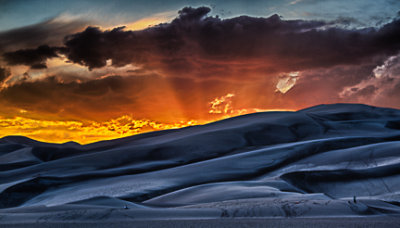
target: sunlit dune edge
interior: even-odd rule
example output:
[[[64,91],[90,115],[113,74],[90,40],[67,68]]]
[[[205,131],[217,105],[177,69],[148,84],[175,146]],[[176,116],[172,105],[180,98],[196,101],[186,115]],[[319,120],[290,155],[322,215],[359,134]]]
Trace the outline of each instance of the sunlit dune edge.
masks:
[[[130,136],[148,132],[172,129],[177,129],[190,126],[201,125],[241,115],[258,112],[275,111],[291,111],[293,110],[275,109],[266,110],[264,109],[238,110],[230,111],[226,108],[220,112],[216,110],[209,112],[215,116],[210,120],[194,120],[171,122],[166,122],[154,121],[147,119],[136,119],[130,115],[125,115],[108,121],[100,122],[96,121],[62,120],[50,120],[29,118],[29,117],[18,116],[11,118],[0,118],[0,137],[11,136],[24,136],[39,141],[54,143],[63,143],[73,141],[82,144],[87,144],[99,141],[108,140]]]

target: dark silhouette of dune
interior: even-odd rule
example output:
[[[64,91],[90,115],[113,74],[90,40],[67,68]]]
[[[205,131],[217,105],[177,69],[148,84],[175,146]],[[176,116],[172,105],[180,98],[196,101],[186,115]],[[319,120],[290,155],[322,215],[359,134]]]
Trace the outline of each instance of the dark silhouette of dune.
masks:
[[[0,139],[0,224],[39,222],[104,221],[146,219],[188,219],[297,217],[308,218],[375,216],[398,216],[400,211],[400,110],[374,107],[356,104],[317,105],[297,112],[271,112],[250,114],[220,121],[205,125],[148,133],[130,137],[84,145],[71,142],[63,144],[52,144],[39,142],[23,137],[11,136]]]

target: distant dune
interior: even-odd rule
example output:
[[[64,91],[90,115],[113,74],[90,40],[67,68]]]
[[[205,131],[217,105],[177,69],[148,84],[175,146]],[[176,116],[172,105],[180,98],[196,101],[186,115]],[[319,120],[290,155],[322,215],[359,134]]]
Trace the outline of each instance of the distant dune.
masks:
[[[16,227],[27,225],[69,224],[73,223],[86,224],[128,222],[162,227],[162,220],[168,220],[166,227],[185,227],[185,221],[211,221],[205,227],[220,224],[219,219],[236,219],[250,223],[257,221],[269,221],[276,227],[282,227],[296,220],[272,220],[285,218],[312,219],[313,223],[338,218],[348,218],[340,221],[342,225],[353,217],[378,227],[384,224],[399,225],[400,216],[400,110],[380,108],[356,104],[317,105],[297,112],[268,112],[245,115],[201,126],[148,133],[130,137],[84,145],[75,143],[51,144],[36,141],[23,137],[11,136],[0,139],[0,224]],[[304,224],[304,219],[296,225]]]

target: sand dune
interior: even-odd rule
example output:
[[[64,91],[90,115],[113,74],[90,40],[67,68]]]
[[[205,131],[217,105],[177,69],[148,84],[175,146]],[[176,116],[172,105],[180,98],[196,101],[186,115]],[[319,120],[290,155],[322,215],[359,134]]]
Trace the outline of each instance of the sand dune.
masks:
[[[393,222],[400,212],[400,110],[380,108],[353,104],[319,105],[296,112],[275,112],[259,113],[241,116],[206,125],[149,133],[125,138],[85,145],[75,143],[57,144],[48,144],[17,136],[3,137],[0,141],[0,224],[15,224],[60,222],[127,221],[175,219],[262,218],[288,218],[366,217],[373,218],[390,215]]]

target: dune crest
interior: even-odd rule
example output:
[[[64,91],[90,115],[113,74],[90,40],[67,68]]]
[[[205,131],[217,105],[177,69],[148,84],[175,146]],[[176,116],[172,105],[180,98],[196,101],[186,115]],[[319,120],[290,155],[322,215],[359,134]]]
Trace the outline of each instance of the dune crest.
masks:
[[[12,136],[0,139],[0,223],[20,219],[36,221],[76,221],[144,218],[201,218],[242,217],[305,217],[395,215],[400,214],[400,110],[381,108],[355,104],[334,104],[317,106],[295,112],[270,112],[245,115],[205,125],[150,133],[130,137],[84,145],[74,143],[58,144],[49,144],[22,137]]]

